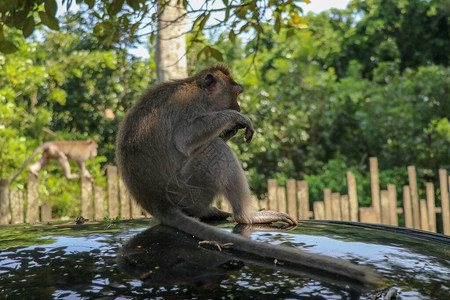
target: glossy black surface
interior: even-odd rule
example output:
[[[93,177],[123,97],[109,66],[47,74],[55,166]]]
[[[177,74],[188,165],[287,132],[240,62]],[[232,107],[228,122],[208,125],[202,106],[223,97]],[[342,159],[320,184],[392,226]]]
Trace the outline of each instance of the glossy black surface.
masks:
[[[82,299],[103,298],[107,299],[146,298],[207,298],[212,299],[249,298],[260,299],[271,298],[310,299],[370,299],[394,286],[398,293],[398,299],[450,299],[450,237],[392,227],[349,223],[308,221],[300,223],[298,227],[287,232],[253,232],[250,238],[263,242],[301,248],[306,251],[339,257],[360,264],[373,266],[385,279],[380,286],[361,289],[351,283],[340,282],[340,278],[327,278],[310,270],[298,268],[294,270],[270,261],[260,262],[255,258],[206,247],[199,247],[196,239],[167,227],[157,226],[150,220],[122,221],[109,228],[107,223],[76,225],[72,224],[0,226],[0,299],[50,299],[67,298]],[[235,224],[226,224],[218,227],[231,232]]]

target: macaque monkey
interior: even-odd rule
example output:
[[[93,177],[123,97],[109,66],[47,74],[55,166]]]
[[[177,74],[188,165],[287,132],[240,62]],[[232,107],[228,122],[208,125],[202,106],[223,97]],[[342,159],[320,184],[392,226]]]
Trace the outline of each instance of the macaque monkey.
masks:
[[[70,159],[76,162],[80,170],[81,176],[85,177],[92,181],[94,180],[84,164],[86,160],[97,156],[97,151],[98,145],[92,138],[85,141],[55,141],[47,142],[38,147],[21,167],[13,176],[10,181],[11,182],[18,176],[37,154],[42,151],[42,155],[41,159],[29,167],[30,172],[37,176],[39,171],[45,166],[47,165],[50,159],[56,160],[61,167],[64,173],[64,176],[68,179],[80,178],[80,175],[71,173],[71,169],[68,160]]]
[[[163,224],[173,227],[202,239],[220,244],[230,244],[233,249],[280,261],[292,261],[308,267],[329,272],[364,283],[375,283],[378,277],[376,272],[366,266],[359,266],[346,261],[304,252],[297,249],[275,246],[256,242],[235,234],[230,234],[196,220],[192,217],[203,219],[233,217],[237,223],[247,224],[270,223],[280,221],[295,226],[298,221],[284,213],[265,210],[261,211],[254,210],[251,205],[250,190],[242,168],[233,150],[225,143],[241,129],[245,129],[245,138],[248,143],[252,140],[254,131],[251,120],[241,113],[237,99],[243,88],[233,80],[227,67],[220,65],[204,69],[192,77],[160,83],[148,89],[126,115],[120,126],[117,138],[116,158],[121,175],[128,189],[136,201],[155,218]],[[211,205],[214,199],[221,194],[231,203],[232,215]]]

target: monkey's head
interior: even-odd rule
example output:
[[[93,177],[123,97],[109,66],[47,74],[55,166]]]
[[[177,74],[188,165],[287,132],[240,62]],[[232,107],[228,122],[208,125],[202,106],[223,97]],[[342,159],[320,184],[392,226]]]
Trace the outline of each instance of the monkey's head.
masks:
[[[240,107],[237,100],[239,94],[243,92],[242,86],[235,82],[233,78],[231,77],[229,69],[225,66],[220,65],[205,70],[200,76],[200,87],[207,92],[213,101],[216,106],[221,110],[226,109],[232,109],[240,112]]]
[[[97,156],[98,152],[98,145],[93,139],[89,139],[85,142],[87,143],[90,155],[90,158]]]

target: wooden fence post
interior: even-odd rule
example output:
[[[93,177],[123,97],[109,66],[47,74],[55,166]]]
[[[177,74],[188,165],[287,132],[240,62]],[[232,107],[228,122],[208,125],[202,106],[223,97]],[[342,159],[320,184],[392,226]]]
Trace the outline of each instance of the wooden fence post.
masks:
[[[268,199],[266,198],[262,198],[264,199],[261,199],[257,202],[259,202],[259,209],[264,210],[268,210]]]
[[[308,183],[305,181],[297,181],[297,188],[298,208],[298,218],[304,220],[308,220],[309,218],[309,211],[310,209],[309,200]]]
[[[413,219],[413,225],[415,229],[421,229],[420,215],[419,204],[416,175],[416,170],[414,166],[408,166],[408,172],[409,184],[410,188],[412,205]]]
[[[426,195],[427,201],[428,221],[429,225],[428,226],[430,231],[435,232],[437,231],[436,222],[435,202],[434,185],[433,183],[429,182],[427,183],[426,184]]]
[[[376,222],[380,224],[381,218],[381,212],[380,191],[379,183],[378,166],[378,161],[376,157],[370,157],[369,162],[370,170],[371,186],[371,190],[372,206],[374,210],[376,217]]]
[[[268,209],[277,211],[279,208],[278,209],[277,198],[277,180],[275,179],[269,179],[267,180],[268,188]]]
[[[133,219],[142,218],[142,209],[140,205],[133,199],[131,201],[131,215]],[[230,211],[230,206],[229,208],[228,202],[223,199],[222,200],[221,204],[225,206],[225,211]]]
[[[377,217],[375,211],[373,207],[362,207],[360,208],[359,209],[359,218],[360,222],[369,223],[377,223]]]
[[[105,191],[104,187],[96,186],[94,186],[94,219],[97,220],[103,220],[105,217]]]
[[[391,225],[390,214],[390,208],[388,195],[388,191],[386,190],[381,190],[380,194],[381,196],[381,224],[390,225]]]
[[[349,196],[347,195],[343,195],[340,197],[341,209],[341,216],[343,221],[350,221],[350,217],[349,200]]]
[[[450,213],[449,192],[447,182],[447,171],[444,169],[440,169],[439,172],[440,183],[441,199],[442,214],[443,224],[443,231],[445,235],[450,235]]]
[[[324,202],[320,201],[313,202],[314,219],[317,220],[325,220],[325,213]]]
[[[108,217],[111,219],[115,218],[120,215],[119,214],[118,188],[118,184],[117,167],[115,166],[107,166],[106,169],[107,178],[108,192]]]
[[[347,172],[347,184],[349,201],[350,215],[350,221],[355,222],[359,221],[358,220],[359,204],[358,205],[357,192],[355,176],[351,171]]]
[[[0,224],[8,224],[10,219],[9,214],[9,180],[4,178],[0,178]]]
[[[394,226],[398,226],[397,204],[397,199],[396,188],[394,184],[388,184],[387,187],[389,203],[390,220],[390,224]]]
[[[410,188],[408,185],[404,185],[406,186],[403,186],[403,205],[404,209],[405,227],[408,228],[414,228],[413,223],[412,209],[411,198]]]
[[[286,196],[286,191],[285,187],[277,187],[277,197],[278,209],[277,211],[285,213],[287,213]]]
[[[142,208],[141,207],[141,211],[142,217],[147,218],[151,218],[152,216],[151,214]]]
[[[340,221],[342,219],[341,214],[340,193],[332,193],[331,198],[331,208],[332,220],[336,220]]]
[[[18,190],[14,190],[10,192],[11,212],[11,224],[15,224],[24,223],[24,217],[23,196],[23,192]]]
[[[38,201],[39,203],[38,194],[39,196],[38,189],[38,177],[31,173],[28,173],[27,194],[27,204],[26,219],[26,223],[30,223],[30,224],[34,223],[39,222],[39,208]]]
[[[260,210],[259,200],[258,200],[257,196],[253,195],[251,195],[251,199],[252,207],[256,209],[256,210]]]
[[[93,185],[91,181],[87,178],[83,176],[81,179],[81,214],[85,219],[92,220],[94,216],[93,214],[93,210],[92,197],[93,193],[92,189]]]
[[[331,194],[331,190],[327,188],[325,188],[323,192],[324,196],[323,203],[325,212],[324,219],[327,220],[332,220],[332,213]]]
[[[287,201],[287,213],[295,219],[298,219],[298,214],[297,216],[298,211],[297,206],[297,199],[296,180],[292,179],[290,179],[286,181]]]
[[[130,202],[131,196],[128,191],[122,179],[120,177],[119,180],[119,188],[120,208],[120,215],[121,219],[130,219],[131,217],[131,204]]]
[[[420,201],[420,212],[421,226],[421,230],[428,231],[429,231],[429,223],[428,218],[427,205],[426,200],[422,199]]]

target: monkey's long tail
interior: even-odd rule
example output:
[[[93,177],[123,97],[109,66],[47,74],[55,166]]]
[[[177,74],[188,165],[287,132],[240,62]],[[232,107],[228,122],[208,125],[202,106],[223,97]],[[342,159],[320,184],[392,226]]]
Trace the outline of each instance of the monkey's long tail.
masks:
[[[217,242],[222,244],[233,243],[227,249],[245,253],[273,262],[277,262],[281,264],[290,264],[298,269],[305,268],[315,270],[323,274],[328,274],[335,277],[337,281],[341,281],[345,278],[365,285],[377,285],[380,281],[381,277],[375,270],[368,266],[357,265],[345,260],[317,254],[308,253],[296,248],[282,246],[278,246],[254,241],[236,234],[230,234],[224,231],[203,223],[199,222],[194,219],[183,214],[183,213],[175,208],[169,218],[162,220],[162,223],[176,228],[204,240]]]
[[[9,182],[9,183],[13,182],[13,181],[25,168],[32,160],[38,153],[44,150],[48,147],[48,143],[45,143],[43,144],[34,150],[34,151],[21,167],[11,178]]]

